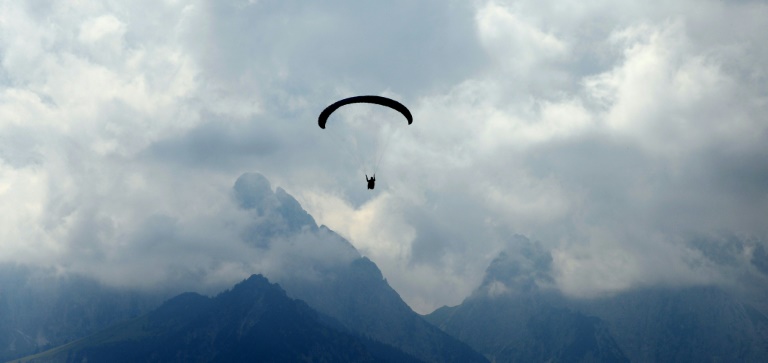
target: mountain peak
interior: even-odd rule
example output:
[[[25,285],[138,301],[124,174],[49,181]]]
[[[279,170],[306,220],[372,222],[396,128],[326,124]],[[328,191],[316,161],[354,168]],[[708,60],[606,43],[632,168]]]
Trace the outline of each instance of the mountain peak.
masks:
[[[282,188],[278,187],[275,193],[276,198],[279,202],[279,212],[285,219],[290,230],[297,231],[305,227],[313,230],[317,230],[317,224],[311,215],[302,208],[299,202]]]
[[[233,287],[231,291],[247,290],[258,289],[267,289],[277,287],[278,289],[280,285],[271,283],[267,278],[260,274],[253,274],[246,279],[237,284]]]
[[[235,197],[242,209],[261,209],[267,205],[274,204],[275,199],[269,180],[261,174],[257,173],[243,173],[236,181],[234,187]]]
[[[273,193],[272,187],[268,179],[259,173],[245,173],[238,178],[233,186],[234,198],[242,209],[250,211],[254,214],[254,223],[245,235],[246,240],[258,247],[268,247],[274,237],[286,237],[292,234],[306,230],[316,231],[318,227],[315,221],[301,206],[298,201],[279,186]]]
[[[261,275],[253,275],[230,289],[213,298],[191,293],[179,295],[147,315],[115,325],[109,329],[59,348],[21,359],[23,361],[88,361],[111,362],[159,361],[234,362],[254,360],[276,362],[314,361],[325,362],[413,362],[417,360],[401,351],[356,334],[338,330],[302,301],[289,298],[279,286],[271,283]]]
[[[542,287],[553,284],[554,280],[551,274],[552,262],[552,255],[540,243],[531,241],[522,236],[515,236],[505,249],[499,253],[486,270],[483,281],[476,294],[480,293],[492,297],[512,292],[525,293],[535,291]]]

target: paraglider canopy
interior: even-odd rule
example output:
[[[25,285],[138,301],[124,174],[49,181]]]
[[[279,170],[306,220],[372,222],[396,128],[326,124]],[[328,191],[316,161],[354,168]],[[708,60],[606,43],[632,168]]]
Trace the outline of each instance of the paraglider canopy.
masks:
[[[393,109],[401,113],[407,120],[409,125],[413,122],[413,118],[409,110],[404,105],[399,102],[386,97],[370,95],[365,95],[363,96],[356,96],[343,99],[331,104],[322,111],[318,118],[318,124],[320,128],[325,129],[326,123],[329,117],[334,111],[343,106],[354,103],[368,103],[382,105]]]
[[[386,97],[370,95],[363,95],[346,98],[338,101],[325,108],[320,114],[318,118],[318,124],[321,129],[325,129],[327,121],[331,114],[341,107],[347,105],[355,103],[363,103],[374,104],[384,106],[397,111],[405,117],[409,125],[413,122],[413,118],[410,112],[404,105],[397,101]],[[363,160],[364,158],[360,156],[359,150],[352,150],[348,148],[350,144],[356,146],[360,144],[356,138],[357,134],[352,132],[352,140],[340,140],[339,144],[343,146],[350,154],[360,162],[361,169],[368,170],[372,165],[373,177],[369,178],[366,171],[366,179],[369,191],[374,189],[376,178],[376,171],[389,143],[389,137],[386,137],[382,148],[380,144],[371,148],[376,151],[370,163]],[[344,132],[344,127],[339,128],[333,127],[331,131],[325,131],[337,137],[336,133],[340,130]],[[369,124],[366,123],[365,132],[360,133],[361,136],[370,135],[369,128]],[[384,133],[392,136],[392,128],[385,126],[378,130],[390,130]],[[368,142],[364,142],[363,145],[370,145],[375,143]],[[363,140],[371,141],[365,138]]]

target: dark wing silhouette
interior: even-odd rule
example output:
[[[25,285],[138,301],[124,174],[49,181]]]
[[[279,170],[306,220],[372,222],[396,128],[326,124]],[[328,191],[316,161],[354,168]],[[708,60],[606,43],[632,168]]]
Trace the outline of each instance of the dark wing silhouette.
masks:
[[[354,103],[368,103],[382,105],[393,109],[401,113],[407,120],[409,125],[413,122],[413,118],[409,110],[404,105],[399,102],[386,97],[370,95],[366,95],[362,96],[356,96],[343,99],[331,104],[322,111],[318,118],[318,124],[320,128],[325,129],[327,120],[334,111],[343,106]]]

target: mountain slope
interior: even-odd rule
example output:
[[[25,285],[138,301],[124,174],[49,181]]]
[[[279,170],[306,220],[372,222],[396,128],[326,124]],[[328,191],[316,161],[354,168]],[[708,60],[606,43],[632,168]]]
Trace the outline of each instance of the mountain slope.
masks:
[[[318,227],[313,219],[293,197],[280,188],[273,192],[268,181],[259,174],[244,174],[235,182],[234,193],[240,206],[254,214],[254,224],[246,238],[258,247],[285,250],[283,269],[269,276],[283,287],[291,297],[302,299],[313,308],[336,319],[348,329],[399,349],[420,359],[431,362],[486,362],[485,358],[465,344],[443,332],[427,322],[410,308],[388,284],[375,263],[360,255],[348,241],[324,226]],[[262,228],[265,220],[270,222],[270,229]]]
[[[524,238],[517,238],[508,251],[502,252],[489,266],[481,286],[459,306],[441,308],[425,317],[447,332],[463,340],[495,362],[532,361],[584,362],[593,361],[675,362],[768,362],[768,317],[737,294],[715,286],[673,287],[651,287],[624,292],[611,296],[589,299],[571,299],[561,295],[553,286],[550,273],[552,260],[548,251]]]
[[[715,362],[719,361],[768,362],[768,318],[762,313],[721,288],[701,286],[682,288],[650,288],[634,290],[609,297],[570,302],[574,308],[599,317],[604,320],[618,342],[633,362],[675,361],[680,362]]]
[[[436,328],[410,309],[400,297],[387,283],[374,263],[366,258],[360,258],[334,271],[333,276],[313,283],[305,281],[283,281],[283,285],[295,296],[302,299],[320,311],[337,319],[347,327],[380,341],[394,346],[423,360],[435,362],[484,362],[485,358],[471,349],[464,343],[448,335]]]
[[[385,350],[390,345],[424,361],[437,362],[485,362],[484,357],[466,345],[428,323],[406,305],[397,293],[387,283],[374,263],[360,255],[350,243],[326,227],[318,227],[314,220],[289,193],[279,187],[273,191],[269,181],[260,174],[249,173],[241,175],[234,184],[232,196],[242,212],[250,215],[249,225],[233,224],[244,242],[254,249],[256,258],[251,264],[271,280],[280,283],[291,297],[305,300],[311,307],[334,320],[335,324],[353,334],[367,337],[367,345],[372,351]],[[8,359],[22,356],[78,339],[125,319],[136,316],[156,304],[147,304],[129,295],[116,295],[102,300],[99,294],[88,294],[63,301],[65,309],[49,308],[47,304],[29,304],[40,309],[25,309],[21,306],[18,294],[8,293],[8,289],[1,288],[0,296],[0,342],[8,348],[3,358]],[[95,300],[96,308],[87,307],[85,312],[92,311],[104,319],[92,319],[90,312],[78,318],[79,301]],[[65,331],[61,338],[52,339],[51,329]],[[16,324],[28,314],[33,324]],[[103,308],[107,308],[108,314],[97,313]],[[96,301],[108,303],[103,306]]]
[[[628,362],[622,351],[613,339],[607,328],[598,318],[586,316],[577,312],[549,305],[547,302],[535,299],[511,300],[500,300],[476,298],[466,300],[458,307],[442,307],[426,317],[426,318],[445,331],[464,341],[477,350],[485,354],[492,362]]]
[[[552,260],[538,245],[530,244],[526,241],[517,241],[522,244],[517,251],[503,252],[491,263],[481,286],[459,306],[441,308],[426,316],[428,320],[448,333],[466,342],[494,362],[624,362],[628,360],[613,338],[603,322],[598,318],[588,316],[560,305],[550,291],[540,289],[553,280],[546,272]]]
[[[22,362],[77,362],[86,361],[109,362],[230,362],[244,361],[287,362],[307,361],[318,362],[415,362],[415,359],[393,349],[350,334],[338,331],[323,323],[323,318],[301,301],[290,299],[278,285],[271,284],[262,276],[255,275],[211,299],[194,293],[185,293],[171,299],[149,314],[116,326],[77,342],[35,356],[24,358]]]
[[[111,325],[147,312],[162,302],[163,294],[159,292],[142,292],[106,287],[94,280],[76,276],[57,277],[53,272],[37,268],[2,263],[0,267],[0,362],[51,348],[92,334]]]

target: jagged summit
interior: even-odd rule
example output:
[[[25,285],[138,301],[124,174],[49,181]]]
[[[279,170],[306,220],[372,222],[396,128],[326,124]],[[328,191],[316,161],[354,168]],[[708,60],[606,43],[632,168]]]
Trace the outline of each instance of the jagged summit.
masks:
[[[303,209],[297,200],[280,187],[274,192],[270,183],[266,177],[258,173],[245,173],[238,178],[233,187],[234,198],[237,202],[239,207],[254,212],[254,220],[244,237],[247,241],[260,248],[268,248],[272,239],[289,237],[303,231],[310,231],[315,232],[319,229],[314,219]]]
[[[268,207],[274,195],[270,182],[262,174],[256,173],[245,173],[236,180],[234,187],[235,197],[241,207],[245,209],[255,209],[260,210],[263,208]]]
[[[509,242],[506,249],[499,253],[486,270],[482,283],[473,295],[492,296],[514,293],[529,293],[543,288],[550,287],[555,283],[552,274],[552,255],[540,243],[531,241],[524,237],[517,235]]]
[[[373,361],[411,362],[488,362],[482,355],[427,322],[410,308],[388,283],[374,262],[360,255],[351,243],[325,226],[318,227],[314,220],[289,193],[279,187],[274,190],[268,179],[259,173],[245,173],[234,182],[232,197],[238,208],[237,215],[244,223],[235,224],[253,259],[253,275],[212,298],[195,293],[186,293],[170,300],[142,318],[107,330],[112,332],[86,340],[70,353],[79,360],[88,356],[91,361],[243,361],[250,357],[278,357],[271,361],[299,361],[309,356],[316,361]],[[104,345],[99,342],[119,338],[117,345]],[[159,358],[150,358],[155,351]]]
[[[480,286],[458,306],[441,308],[426,316],[427,319],[448,333],[464,341],[494,362],[521,362],[546,361],[569,362],[628,362],[627,358],[601,320],[570,309],[561,304],[559,295],[552,287],[554,280],[551,275],[552,255],[539,243],[533,242],[522,236],[515,236],[490,264]]]
[[[256,291],[264,291],[271,289],[283,295],[287,296],[285,292],[279,284],[271,283],[267,278],[260,274],[254,274],[233,286],[233,288],[219,294],[218,296],[228,294],[241,296],[250,294]]]
[[[102,362],[231,362],[254,361],[283,362],[310,361],[327,362],[417,362],[417,360],[397,350],[357,335],[335,329],[302,301],[289,298],[281,288],[260,275],[254,275],[212,298],[193,293],[185,293],[169,300],[153,311],[139,318],[122,323],[87,338],[62,347],[20,360],[26,362],[92,361]]]
[[[246,239],[257,247],[276,254],[276,259],[270,265],[280,264],[281,268],[268,275],[269,279],[280,284],[291,297],[306,301],[311,307],[335,319],[349,330],[368,336],[383,343],[392,345],[422,360],[432,362],[485,362],[484,358],[464,344],[447,335],[425,321],[409,307],[386,281],[380,270],[373,261],[361,256],[351,243],[325,226],[318,227],[314,220],[289,193],[278,187],[274,192],[267,178],[257,173],[246,173],[239,177],[234,186],[234,195],[240,207],[253,212],[253,224],[248,228]]]
[[[551,254],[539,244],[518,236],[488,266],[482,283],[473,294],[458,306],[440,308],[425,317],[448,333],[457,337],[496,362],[537,361],[603,362],[714,361],[765,362],[768,355],[768,317],[745,301],[717,286],[669,287],[647,287],[590,299],[574,299],[563,295],[553,286]]]
[[[268,216],[279,217],[279,220],[271,222],[283,222],[287,231],[295,232],[307,227],[315,231],[318,227],[313,217],[302,208],[298,201],[280,187],[273,191],[270,183],[266,177],[258,173],[245,173],[238,178],[233,187],[235,198],[241,208],[248,210],[253,210],[257,212],[259,216]]]

